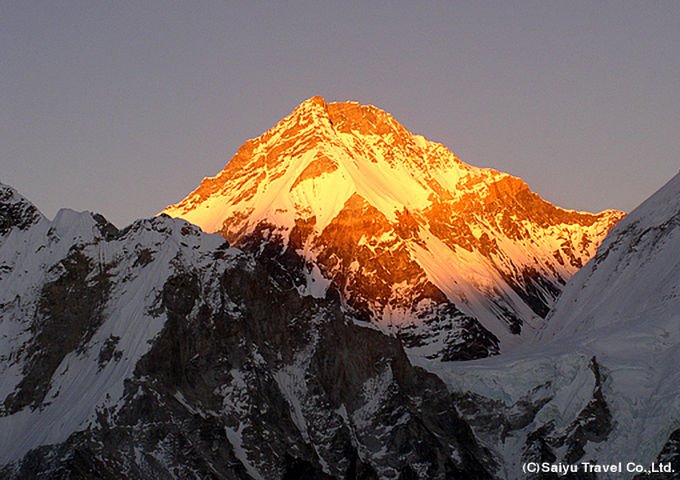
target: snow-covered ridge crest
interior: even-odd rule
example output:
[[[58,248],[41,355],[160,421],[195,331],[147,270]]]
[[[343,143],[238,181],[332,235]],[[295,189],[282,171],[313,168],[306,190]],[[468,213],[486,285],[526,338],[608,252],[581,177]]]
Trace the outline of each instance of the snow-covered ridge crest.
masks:
[[[15,189],[10,186],[0,182],[0,247],[15,227],[21,230],[25,230],[32,226],[44,220],[44,217],[34,205],[18,193]]]
[[[680,173],[633,211],[614,228],[600,246],[595,256],[571,281],[565,293],[560,299],[542,335],[544,339],[557,338],[578,334],[587,335],[594,331],[611,328],[614,323],[624,322],[655,305],[661,305],[673,302],[680,294],[677,285],[680,261],[675,253],[680,250]],[[637,293],[620,297],[620,287]]]

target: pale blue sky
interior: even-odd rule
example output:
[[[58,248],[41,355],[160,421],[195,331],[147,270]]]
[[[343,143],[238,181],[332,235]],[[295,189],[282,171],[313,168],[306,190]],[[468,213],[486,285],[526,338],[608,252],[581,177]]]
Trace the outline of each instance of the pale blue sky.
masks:
[[[121,228],[137,218],[151,216],[193,191],[203,177],[217,174],[245,140],[261,135],[306,99],[318,94],[330,101],[354,100],[387,110],[409,130],[444,144],[470,165],[495,168],[523,178],[542,197],[564,208],[597,211],[610,207],[630,211],[678,172],[680,147],[680,3],[676,1],[374,1],[271,1],[239,2],[208,0],[195,2],[80,0],[46,2],[11,0],[0,2],[0,181],[14,185],[51,218],[59,207],[100,212]]]

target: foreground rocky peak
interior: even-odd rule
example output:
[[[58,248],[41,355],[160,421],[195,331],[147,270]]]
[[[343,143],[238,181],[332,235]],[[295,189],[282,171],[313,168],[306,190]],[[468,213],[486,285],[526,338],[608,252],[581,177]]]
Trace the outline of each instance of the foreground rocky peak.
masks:
[[[24,230],[43,219],[42,215],[33,204],[23,197],[14,188],[0,182],[0,246],[4,237],[8,235],[13,228]]]
[[[199,188],[178,204],[164,209],[165,214],[186,219],[209,232],[219,232],[233,244],[256,254],[303,294],[322,295],[331,284],[340,292],[346,307],[356,316],[400,335],[411,354],[447,360],[478,358],[514,348],[538,328],[568,279],[586,263],[609,230],[624,214],[608,210],[597,215],[561,209],[539,198],[521,179],[489,169],[477,168],[463,163],[446,147],[409,132],[385,111],[353,102],[327,103],[319,96],[303,103],[263,136],[246,142],[221,173],[202,182]]]

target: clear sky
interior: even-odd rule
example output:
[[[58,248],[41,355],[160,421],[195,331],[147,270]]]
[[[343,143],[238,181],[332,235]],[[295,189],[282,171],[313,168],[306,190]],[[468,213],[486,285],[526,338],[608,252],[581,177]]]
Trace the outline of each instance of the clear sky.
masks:
[[[328,102],[354,100],[386,110],[409,130],[445,145],[467,164],[501,170],[520,177],[543,198],[565,208],[590,211],[612,208],[630,211],[677,173],[680,166],[680,1],[387,1],[134,1],[76,0],[48,2],[9,0],[0,2],[0,180],[17,188],[51,219],[60,207],[100,212],[120,228],[140,217],[150,217],[189,194],[205,176],[215,176],[247,139],[259,136],[311,96],[322,95]]]

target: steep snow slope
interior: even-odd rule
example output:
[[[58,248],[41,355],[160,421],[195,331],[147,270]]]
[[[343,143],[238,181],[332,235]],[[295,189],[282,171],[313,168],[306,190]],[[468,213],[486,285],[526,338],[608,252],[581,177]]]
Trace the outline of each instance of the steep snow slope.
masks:
[[[535,461],[574,463],[588,461],[605,465],[632,462],[647,468],[656,460],[674,461],[676,472],[680,472],[680,458],[676,453],[680,418],[680,279],[680,180],[678,175],[619,223],[609,234],[592,260],[572,278],[547,320],[545,329],[539,339],[510,355],[464,364],[429,364],[425,366],[438,373],[454,391],[480,405],[494,406],[497,421],[504,426],[502,435],[490,430],[482,408],[470,406],[465,415],[482,438],[503,460],[506,478],[520,478],[522,462]],[[599,478],[631,478],[633,474],[618,475]]]
[[[677,228],[680,223],[680,176],[676,176],[613,229],[602,244],[593,260],[575,276],[559,301],[541,337],[559,339],[579,333],[599,331],[626,323],[632,319],[644,316],[651,310],[660,307],[672,312],[679,298],[680,258],[680,233]]]
[[[480,169],[463,163],[445,147],[410,133],[390,115],[374,107],[351,102],[328,104],[319,96],[302,103],[294,112],[259,138],[246,142],[218,176],[204,179],[199,188],[177,205],[167,207],[163,213],[193,222],[209,232],[219,232],[232,243],[285,266],[292,284],[303,293],[322,295],[331,283],[340,291],[347,307],[356,315],[400,336],[411,354],[431,358],[468,359],[511,350],[543,324],[543,318],[566,282],[593,254],[606,233],[623,215],[609,210],[596,215],[558,209],[536,196],[520,179],[489,169]]]

